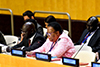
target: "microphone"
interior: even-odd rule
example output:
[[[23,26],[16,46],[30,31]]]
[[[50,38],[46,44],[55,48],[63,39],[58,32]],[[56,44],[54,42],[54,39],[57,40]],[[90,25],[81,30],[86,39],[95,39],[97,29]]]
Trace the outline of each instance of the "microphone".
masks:
[[[17,42],[15,41],[11,42],[13,43],[8,43],[7,45],[15,44]]]

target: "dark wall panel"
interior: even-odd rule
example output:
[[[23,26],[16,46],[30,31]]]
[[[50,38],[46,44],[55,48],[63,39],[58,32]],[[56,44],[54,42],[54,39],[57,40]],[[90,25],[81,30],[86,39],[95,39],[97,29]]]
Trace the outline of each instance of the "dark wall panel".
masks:
[[[71,20],[71,22],[72,26],[71,24],[72,29],[71,27],[72,31],[72,38],[73,42],[77,42],[79,39],[83,31],[86,27],[86,21],[80,20]],[[10,24],[11,20],[10,15],[8,15],[0,14],[0,30],[6,35],[11,35],[11,22]],[[21,31],[19,30],[21,29],[23,24],[24,24],[23,17],[21,16],[14,15],[14,32],[15,36],[20,36]],[[62,28],[68,30],[68,20],[66,19],[57,19],[57,23],[58,22],[61,24]],[[45,27],[44,20],[44,18],[42,17],[35,17],[35,18],[39,24],[40,24],[44,27]]]
[[[9,15],[0,14],[0,29],[2,32],[3,33],[6,35],[11,35],[11,16]],[[14,24],[14,33],[16,36],[20,36],[20,31],[21,27],[24,23],[22,16],[13,16]]]

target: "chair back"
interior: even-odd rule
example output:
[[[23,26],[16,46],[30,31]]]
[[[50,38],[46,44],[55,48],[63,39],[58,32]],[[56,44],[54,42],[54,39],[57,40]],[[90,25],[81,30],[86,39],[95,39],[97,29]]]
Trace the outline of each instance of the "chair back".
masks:
[[[94,62],[96,58],[96,54],[92,52],[88,51],[80,51],[76,56],[75,58],[79,59],[79,62],[85,63],[89,63]]]
[[[65,34],[69,35],[67,34],[70,33],[66,30],[63,30]]]
[[[89,46],[83,46],[83,48],[82,45],[75,45],[75,47],[76,53],[81,47],[82,47],[81,52],[82,51],[91,51],[92,53],[92,48]]]
[[[75,50],[77,51],[73,54],[72,58],[74,58],[75,55],[78,54],[78,52],[80,52],[80,51],[89,51],[89,52],[92,52],[92,48],[90,46],[84,46],[82,47],[82,45],[75,45]],[[82,47],[82,48],[81,47]],[[81,49],[80,49],[81,48]]]
[[[18,42],[18,37],[17,36],[9,35],[4,35],[4,37],[8,46],[12,46],[11,47],[17,44]],[[14,42],[14,43],[13,44],[13,42]]]

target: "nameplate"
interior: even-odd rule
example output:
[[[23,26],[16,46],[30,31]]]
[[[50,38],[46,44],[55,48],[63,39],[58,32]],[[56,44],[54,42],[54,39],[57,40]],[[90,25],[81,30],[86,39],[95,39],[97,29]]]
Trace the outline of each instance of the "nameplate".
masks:
[[[25,51],[18,49],[11,49],[11,54],[15,56],[25,57]]]
[[[35,54],[37,60],[49,61],[50,63],[51,59],[51,55],[49,54],[37,52]]]
[[[75,67],[79,67],[79,59],[77,59],[66,57],[62,57],[62,63],[65,65],[74,66]]]
[[[91,62],[91,67],[100,67],[100,63],[95,62]]]

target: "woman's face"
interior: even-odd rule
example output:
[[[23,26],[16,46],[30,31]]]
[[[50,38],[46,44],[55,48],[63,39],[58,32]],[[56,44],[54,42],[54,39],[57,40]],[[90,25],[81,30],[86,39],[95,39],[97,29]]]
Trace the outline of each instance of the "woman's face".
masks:
[[[59,36],[56,34],[58,34],[57,31],[54,30],[53,27],[49,26],[47,28],[47,35],[50,41],[55,42],[56,42]]]
[[[47,28],[48,24],[47,22],[43,22],[45,23],[45,27]]]

